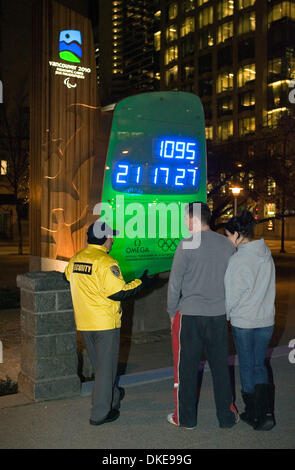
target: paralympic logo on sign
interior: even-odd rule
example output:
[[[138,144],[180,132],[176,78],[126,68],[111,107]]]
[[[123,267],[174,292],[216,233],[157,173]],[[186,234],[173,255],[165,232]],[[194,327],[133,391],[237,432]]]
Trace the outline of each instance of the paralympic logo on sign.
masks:
[[[64,30],[60,32],[59,41],[59,57],[63,60],[70,62],[79,63],[81,62],[82,54],[82,39],[81,32],[77,30]]]

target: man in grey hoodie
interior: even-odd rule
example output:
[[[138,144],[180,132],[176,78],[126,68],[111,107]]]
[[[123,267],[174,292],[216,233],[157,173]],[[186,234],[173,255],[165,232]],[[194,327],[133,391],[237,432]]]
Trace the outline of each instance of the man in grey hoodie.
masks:
[[[171,318],[174,361],[174,391],[175,411],[166,417],[170,424],[191,429],[197,425],[197,407],[198,367],[204,351],[212,373],[217,416],[221,428],[231,427],[239,420],[237,411],[233,403],[228,364],[228,328],[226,319],[225,308],[224,276],[229,259],[235,250],[225,237],[210,230],[210,210],[206,204],[201,203],[201,221],[195,220],[194,209],[194,203],[190,203],[187,207],[186,214],[186,224],[189,230],[193,234],[201,229],[201,243],[198,249],[194,247],[187,249],[188,241],[193,239],[184,239],[179,243],[174,258],[169,280],[168,291],[168,312]]]
[[[227,318],[231,322],[234,341],[238,356],[242,389],[242,396],[246,406],[245,412],[241,414],[241,418],[257,430],[270,430],[275,424],[274,416],[273,387],[269,382],[266,368],[264,362],[267,348],[273,332],[275,311],[275,268],[271,253],[263,239],[253,240],[253,228],[255,221],[254,217],[249,211],[245,210],[240,215],[229,220],[225,227],[228,238],[237,249],[236,253],[230,258],[225,277],[226,304]]]

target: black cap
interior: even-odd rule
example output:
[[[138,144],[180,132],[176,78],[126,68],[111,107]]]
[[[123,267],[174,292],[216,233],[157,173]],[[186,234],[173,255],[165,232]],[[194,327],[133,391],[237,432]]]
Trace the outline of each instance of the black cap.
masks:
[[[88,227],[87,236],[87,242],[90,244],[103,245],[107,239],[107,238],[115,236],[119,234],[119,232],[120,231],[111,229],[111,227],[104,222],[98,220],[92,224]]]

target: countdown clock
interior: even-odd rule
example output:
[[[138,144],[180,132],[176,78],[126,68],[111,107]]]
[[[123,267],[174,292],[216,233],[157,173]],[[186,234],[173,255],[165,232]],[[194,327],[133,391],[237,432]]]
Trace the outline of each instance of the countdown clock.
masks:
[[[124,196],[125,207],[132,202],[139,202],[145,210],[145,214],[137,224],[142,225],[147,223],[149,209],[151,205],[176,203],[178,204],[196,201],[206,201],[206,154],[204,116],[202,105],[199,98],[194,94],[182,92],[155,92],[132,96],[121,101],[115,107],[113,115],[106,161],[102,201],[112,204],[114,216],[124,217],[125,224],[129,223],[127,215],[121,215],[125,208],[116,206],[117,195]],[[173,236],[169,227],[166,236],[158,232],[152,240],[147,233],[132,239],[126,237],[116,240],[112,249],[112,256],[118,260],[126,279],[141,275],[147,267],[151,274],[169,270],[178,243],[182,236]]]

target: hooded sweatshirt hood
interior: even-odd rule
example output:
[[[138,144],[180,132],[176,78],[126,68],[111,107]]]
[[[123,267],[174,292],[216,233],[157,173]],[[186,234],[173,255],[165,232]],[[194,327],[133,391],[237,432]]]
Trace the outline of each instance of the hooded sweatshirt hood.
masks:
[[[275,267],[270,250],[263,239],[261,239],[239,245],[237,251],[230,259],[228,267],[225,276],[226,308],[228,318],[233,326],[244,328],[254,328],[272,326],[274,322],[275,306],[274,308],[275,296]]]

